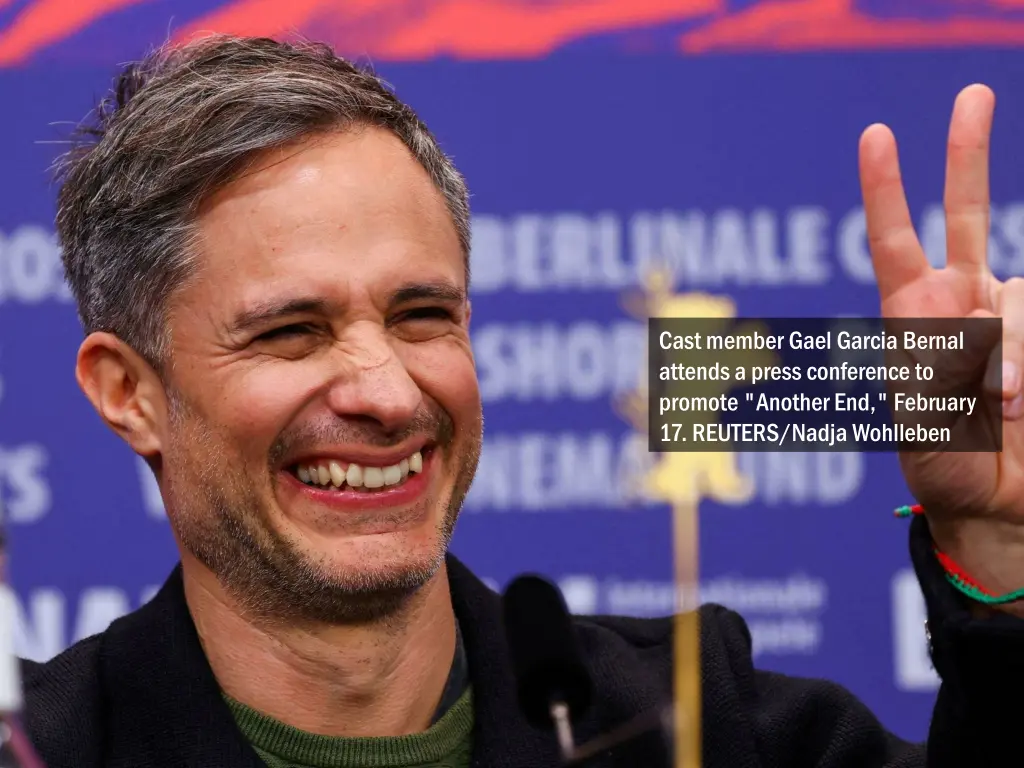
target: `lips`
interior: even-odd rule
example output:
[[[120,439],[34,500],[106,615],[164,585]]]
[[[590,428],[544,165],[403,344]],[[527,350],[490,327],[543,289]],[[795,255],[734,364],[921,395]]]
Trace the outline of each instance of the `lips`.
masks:
[[[336,524],[346,526],[354,524],[352,513],[383,514],[395,521],[394,515],[412,514],[432,486],[434,475],[442,456],[436,444],[416,441],[403,448],[384,453],[371,448],[324,449],[302,454],[279,470],[281,501],[290,512],[318,527],[329,525],[330,515],[323,517],[325,511],[340,514]],[[363,522],[372,526],[367,517]]]

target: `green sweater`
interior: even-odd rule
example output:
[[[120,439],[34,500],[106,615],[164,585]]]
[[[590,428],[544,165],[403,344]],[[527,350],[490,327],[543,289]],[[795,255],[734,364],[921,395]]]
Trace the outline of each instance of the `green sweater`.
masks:
[[[470,768],[474,719],[471,689],[467,689],[455,704],[425,732],[397,737],[368,737],[356,738],[328,737],[304,732],[270,718],[226,696],[226,700],[242,733],[269,768]]]

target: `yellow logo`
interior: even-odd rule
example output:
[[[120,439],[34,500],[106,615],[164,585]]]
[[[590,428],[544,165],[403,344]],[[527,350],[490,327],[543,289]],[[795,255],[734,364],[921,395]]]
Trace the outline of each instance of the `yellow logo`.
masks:
[[[696,506],[704,498],[727,504],[738,505],[748,502],[754,494],[752,480],[739,472],[734,451],[686,451],[660,453],[639,482],[640,490],[646,497],[674,506]],[[709,332],[728,333],[731,325],[733,335],[741,336],[767,332],[760,323],[750,321],[735,325],[736,307],[731,298],[701,293],[674,293],[671,274],[663,270],[654,270],[646,276],[643,296],[627,297],[627,310],[637,318],[701,318]],[[640,432],[647,433],[649,386],[645,364],[638,387],[621,401],[617,410]],[[664,395],[715,396],[725,394],[734,386],[731,382],[701,381],[697,382],[671,382]],[[775,364],[775,356],[771,352],[729,351],[712,353],[716,359],[707,359],[707,363],[721,362],[726,365],[767,366]],[[691,421],[706,421],[705,414],[688,414]],[[691,428],[688,422],[684,427],[684,434]]]

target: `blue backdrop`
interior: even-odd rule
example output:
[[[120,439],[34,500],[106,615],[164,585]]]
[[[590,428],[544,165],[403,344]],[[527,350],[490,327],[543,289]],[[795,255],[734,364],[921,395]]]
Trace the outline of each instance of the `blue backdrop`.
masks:
[[[656,615],[672,609],[669,516],[666,506],[633,498],[629,478],[647,459],[646,442],[614,405],[638,385],[646,328],[623,308],[646,265],[661,260],[674,265],[677,289],[731,297],[741,317],[875,315],[877,298],[865,241],[856,170],[857,136],[872,121],[885,121],[897,132],[913,214],[932,259],[943,260],[942,188],[947,121],[955,93],[974,80],[993,85],[998,98],[993,154],[992,264],[998,275],[1024,274],[1024,111],[1021,13],[1009,2],[845,2],[811,0],[605,3],[496,2],[487,15],[437,24],[462,6],[436,2],[381,3],[416,21],[398,29],[392,17],[365,20],[366,50],[400,95],[418,109],[467,176],[474,194],[474,339],[488,420],[485,455],[453,545],[457,554],[498,587],[523,570],[541,571],[557,578],[577,611]],[[98,3],[39,0],[0,7],[0,154],[0,496],[9,517],[14,582],[21,601],[16,634],[22,654],[44,660],[141,603],[166,576],[177,556],[151,474],[100,422],[75,385],[72,366],[81,331],[61,274],[53,233],[54,191],[47,171],[70,122],[81,119],[110,82],[115,66],[189,24],[260,33],[286,24],[353,47],[351,12],[324,1],[300,19],[262,9],[246,27],[248,2],[218,5],[208,1]],[[757,664],[765,668],[834,679],[852,689],[898,734],[923,739],[937,684],[925,653],[921,596],[908,566],[905,525],[890,512],[909,499],[894,456],[848,453],[738,455],[736,464],[757,483],[754,497],[745,505],[702,504],[701,543],[703,598],[739,609],[752,627]],[[1002,42],[1004,49],[980,49],[980,40]]]

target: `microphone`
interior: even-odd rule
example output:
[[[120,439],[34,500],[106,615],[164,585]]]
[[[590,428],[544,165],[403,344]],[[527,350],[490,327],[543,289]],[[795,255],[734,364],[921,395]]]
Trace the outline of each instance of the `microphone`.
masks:
[[[541,729],[555,728],[563,758],[569,761],[574,750],[572,723],[589,709],[593,693],[591,678],[584,664],[569,612],[560,591],[551,583],[538,576],[526,575],[515,579],[506,589],[503,600],[505,628],[516,680],[520,707],[529,724]]]
[[[564,765],[576,764],[653,729],[660,728],[664,734],[672,731],[672,708],[642,714],[612,731],[580,746],[575,744],[572,726],[589,709],[593,696],[593,684],[582,655],[569,611],[561,593],[555,585],[540,576],[524,575],[513,580],[504,591],[503,601],[505,629],[515,676],[520,709],[529,723],[542,730],[555,730]]]

